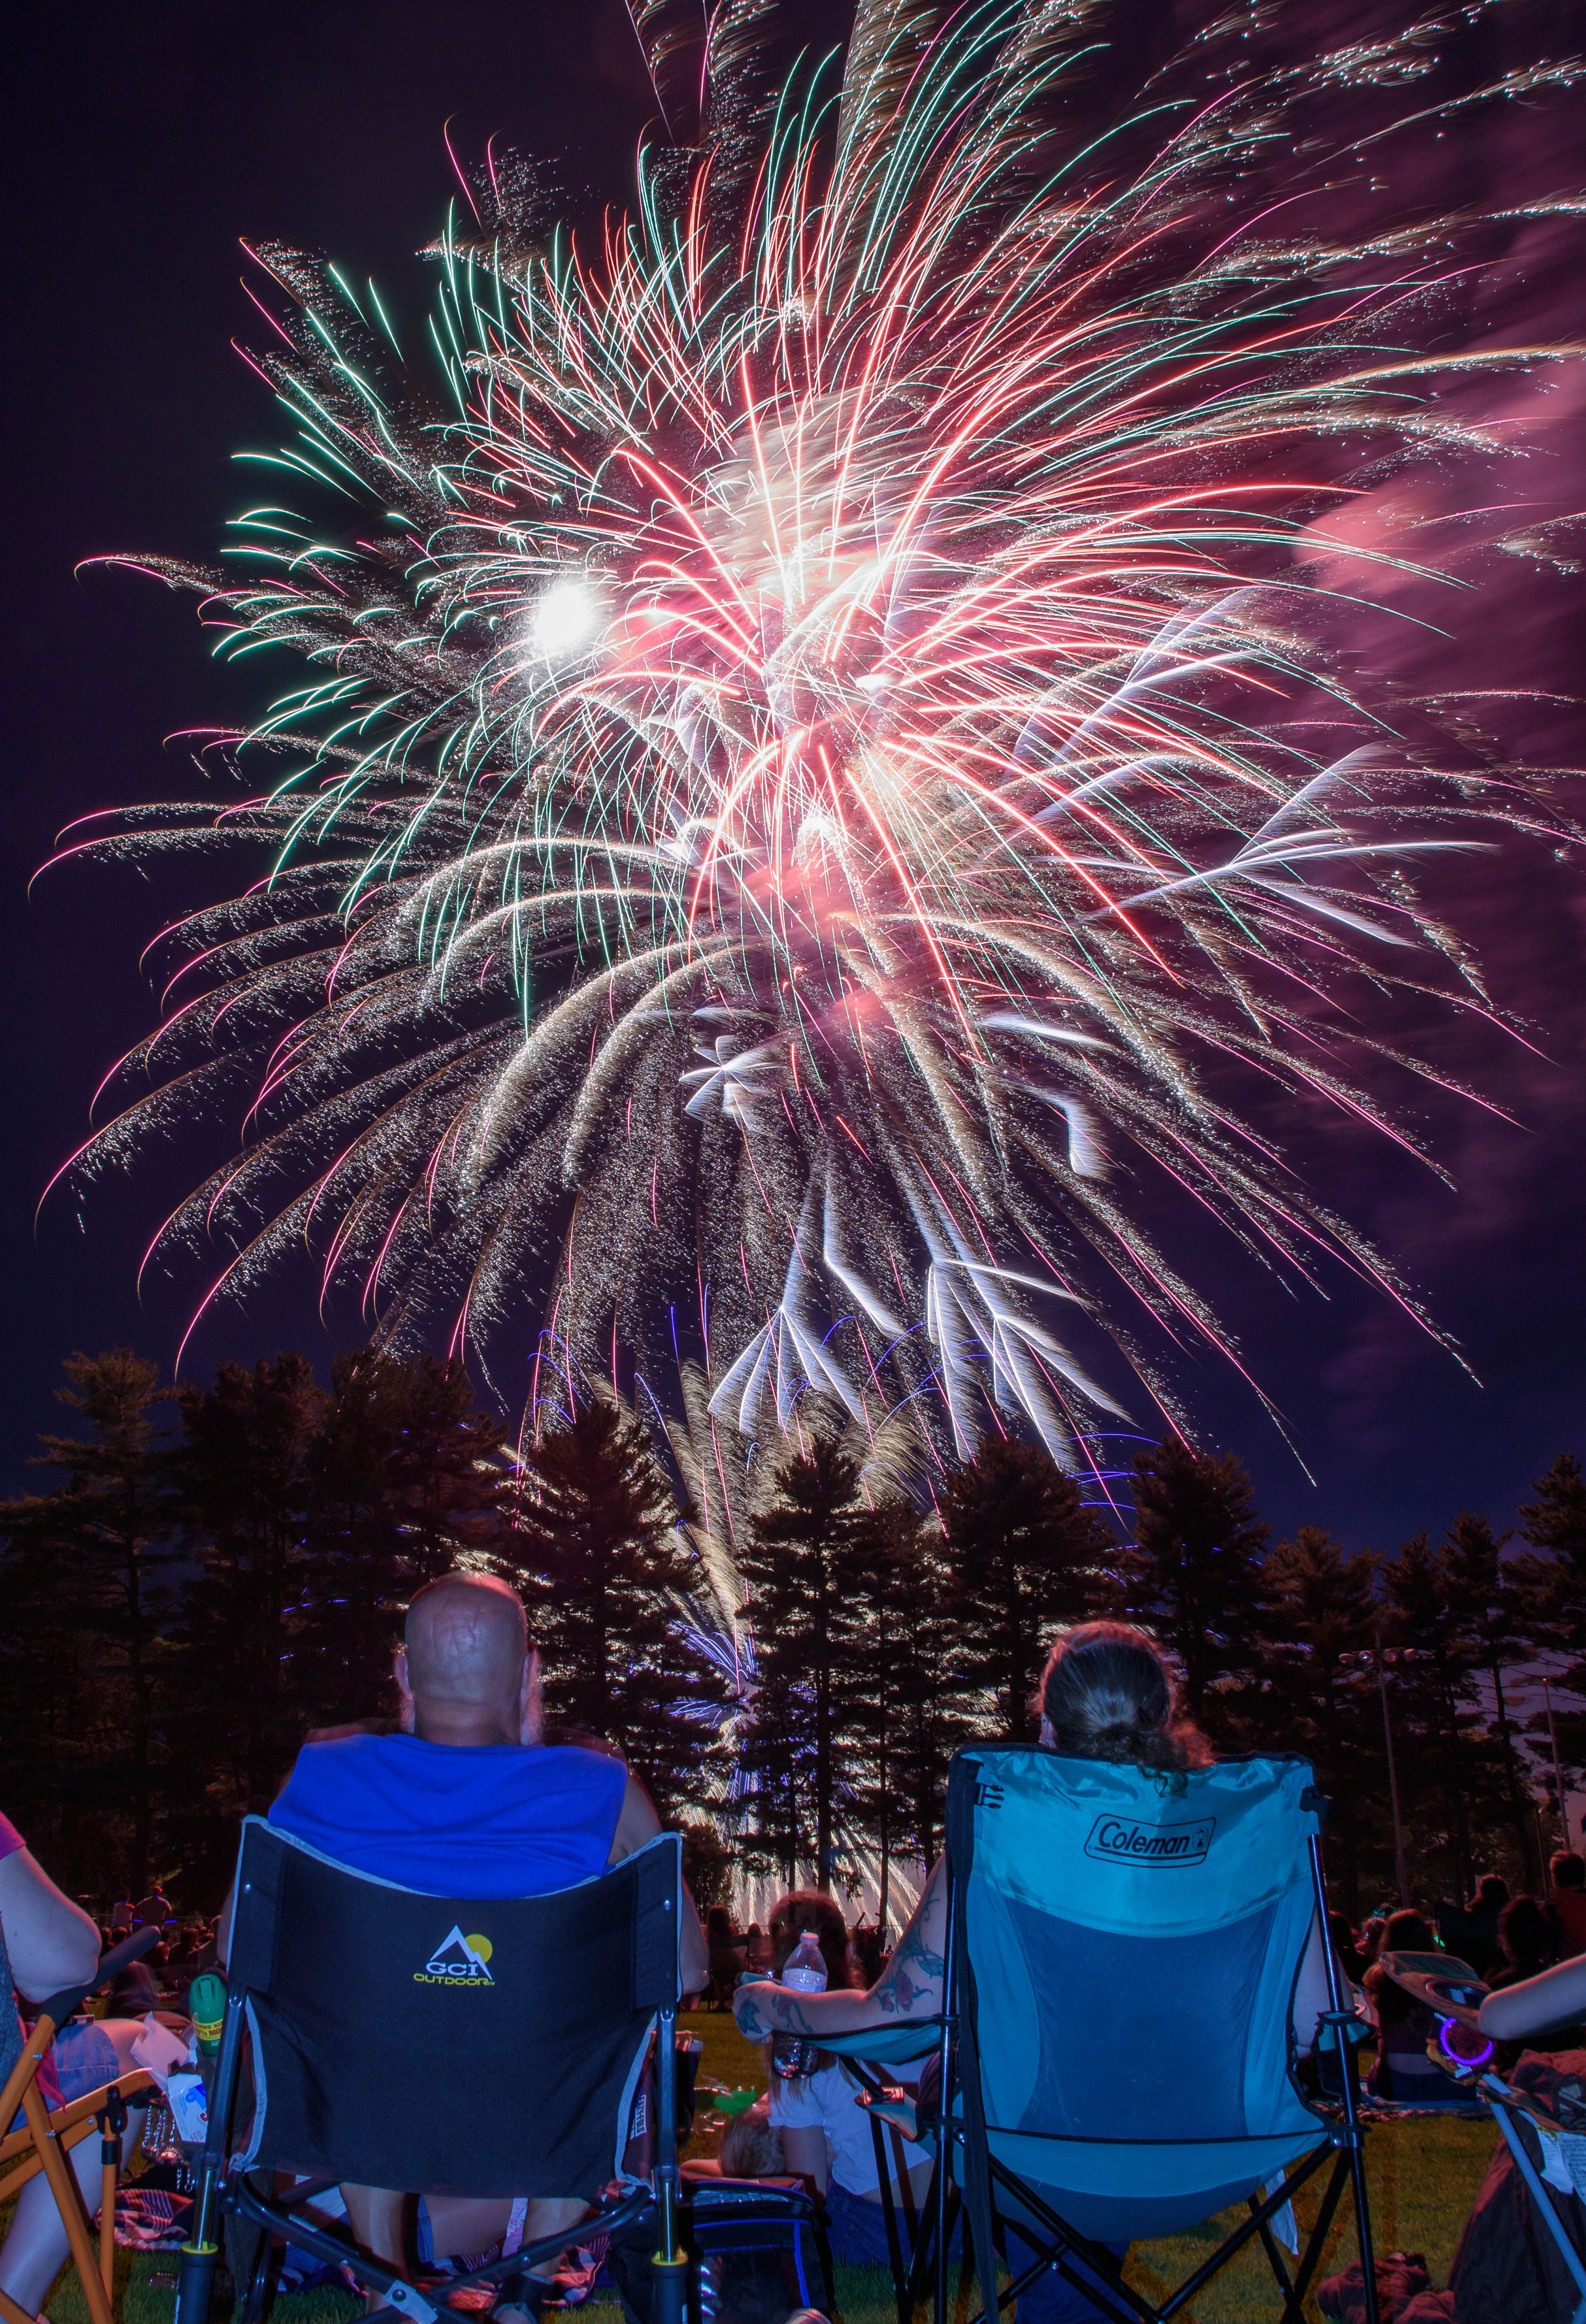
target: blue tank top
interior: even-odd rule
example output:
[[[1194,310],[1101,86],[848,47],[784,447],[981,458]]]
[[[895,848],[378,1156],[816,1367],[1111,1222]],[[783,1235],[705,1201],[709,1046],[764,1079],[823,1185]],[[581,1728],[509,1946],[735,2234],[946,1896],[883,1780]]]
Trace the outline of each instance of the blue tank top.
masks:
[[[305,1746],[267,1820],[345,1865],[409,1889],[454,1898],[503,1898],[553,1892],[598,1877],[607,1864],[628,1775],[622,1761],[576,1747],[449,1747],[403,1735],[358,1735]]]

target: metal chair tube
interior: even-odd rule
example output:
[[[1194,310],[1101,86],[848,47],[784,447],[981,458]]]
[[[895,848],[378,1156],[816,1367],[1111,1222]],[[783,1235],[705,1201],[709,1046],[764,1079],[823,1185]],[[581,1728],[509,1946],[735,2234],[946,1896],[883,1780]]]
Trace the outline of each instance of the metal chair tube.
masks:
[[[189,2241],[181,2246],[176,2306],[176,2324],[208,2324],[219,2247],[220,2183],[225,2171],[243,2051],[245,1989],[238,1986],[228,1993],[224,2030],[214,2087],[208,2093],[207,2126],[194,2206],[194,2223]]]
[[[654,2185],[658,2221],[658,2245],[652,2259],[652,2324],[684,2324],[687,2310],[687,2255],[681,2249],[677,2230],[680,2173],[677,2155],[677,2074],[675,2041],[676,2005],[658,2011]]]
[[[952,2172],[954,2144],[953,2104],[954,2033],[956,1999],[954,1966],[958,1899],[952,1862],[945,1853],[945,1929],[944,1942],[944,1969],[943,2019],[939,2050],[940,2070],[936,2166],[934,2177],[935,2211],[935,2324],[947,2324],[947,2276],[948,2258],[947,2198]]]
[[[1353,2192],[1366,2324],[1380,2324],[1364,2160],[1364,2129],[1358,2114],[1355,2057],[1349,2030],[1357,2023],[1355,2011],[1342,2007],[1342,1992],[1329,1924],[1324,1870],[1320,1835],[1314,1832],[1308,1840],[1319,1928],[1331,2006],[1320,2022],[1332,2027],[1338,2055],[1344,2119],[1342,2144],[1347,2150]]]
[[[1586,2267],[1547,2195],[1546,2190],[1511,2117],[1512,2099],[1501,2078],[1490,2072],[1482,2076],[1483,2088],[1489,2093],[1489,2107],[1521,2176],[1549,2229],[1554,2244],[1581,2296],[1572,2315],[1571,2324],[1586,2324]]]

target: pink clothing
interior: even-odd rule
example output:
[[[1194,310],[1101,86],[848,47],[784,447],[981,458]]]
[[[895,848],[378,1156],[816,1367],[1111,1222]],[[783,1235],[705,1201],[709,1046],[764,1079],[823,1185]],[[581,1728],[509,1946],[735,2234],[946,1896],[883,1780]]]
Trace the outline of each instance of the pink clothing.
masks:
[[[47,2108],[53,2110],[64,2103],[52,2054],[42,2061],[36,2076],[36,2085]],[[0,1861],[23,1849],[26,1844],[23,1836],[5,1814],[0,1812]],[[25,2038],[28,2027],[19,2015],[19,2024]],[[0,1959],[4,1959],[3,1931],[0,1931]],[[11,2128],[21,2126],[23,2118],[20,2113]]]

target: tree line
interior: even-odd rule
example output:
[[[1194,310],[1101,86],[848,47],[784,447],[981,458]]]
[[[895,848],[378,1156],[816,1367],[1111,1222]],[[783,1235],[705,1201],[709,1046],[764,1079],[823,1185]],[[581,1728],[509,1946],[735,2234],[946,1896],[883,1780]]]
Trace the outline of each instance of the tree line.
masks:
[[[326,1385],[301,1354],[220,1368],[211,1387],[162,1388],[154,1366],[128,1350],[71,1359],[63,1396],[79,1433],[43,1438],[39,1462],[62,1480],[52,1490],[0,1505],[0,1740],[10,1774],[4,1805],[66,1885],[96,1896],[162,1877],[194,1905],[219,1901],[241,1813],[266,1807],[308,1729],[393,1715],[389,1655],[412,1590],[462,1561],[499,1572],[521,1592],[544,1662],[549,1734],[593,1738],[623,1752],[687,1838],[702,1895],[733,1864],[791,1877],[800,1865],[834,1886],[937,1852],[946,1759],[965,1740],[1034,1737],[1031,1698],[1054,1632],[1105,1613],[1148,1623],[1178,1660],[1187,1707],[1223,1751],[1287,1749],[1310,1756],[1331,1798],[1330,1861],[1349,1905],[1388,1893],[1395,1867],[1387,1763],[1391,1730],[1412,1884],[1422,1894],[1463,1891],[1485,1864],[1534,1886],[1560,1832],[1553,1747],[1569,1780],[1586,1762],[1586,1712],[1561,1704],[1553,1720],[1517,1701],[1517,1666],[1543,1665],[1566,1697],[1586,1694],[1586,1481],[1573,1455],[1560,1455],[1508,1534],[1464,1514],[1442,1538],[1351,1555],[1320,1526],[1274,1544],[1239,1461],[1168,1439],[1135,1461],[1129,1527],[1035,1447],[996,1440],[927,1492],[905,1492],[819,1411],[761,1465],[733,1531],[729,1594],[662,1445],[627,1407],[595,1388],[521,1445],[453,1363],[365,1348],[337,1357]]]

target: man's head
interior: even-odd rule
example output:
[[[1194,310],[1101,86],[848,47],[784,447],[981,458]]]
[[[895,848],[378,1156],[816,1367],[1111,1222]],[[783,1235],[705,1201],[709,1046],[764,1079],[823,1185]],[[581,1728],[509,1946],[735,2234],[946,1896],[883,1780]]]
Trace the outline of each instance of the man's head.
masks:
[[[529,1648],[523,1609],[512,1590],[487,1573],[454,1572],[426,1585],[413,1597],[407,1618],[404,1647],[396,1656],[395,1675],[402,1701],[404,1729],[428,1740],[454,1745],[539,1742],[540,1721],[538,1657]]]

